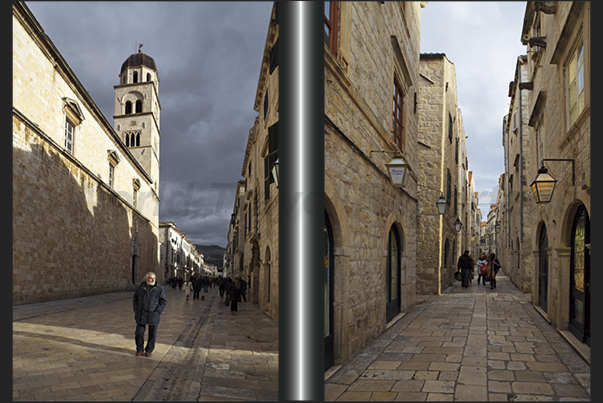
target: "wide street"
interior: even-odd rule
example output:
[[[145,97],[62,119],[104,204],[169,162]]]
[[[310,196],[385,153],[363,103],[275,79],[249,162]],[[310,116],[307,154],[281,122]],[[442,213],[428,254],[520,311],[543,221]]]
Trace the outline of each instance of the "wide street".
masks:
[[[278,400],[278,325],[250,302],[241,302],[237,313],[231,313],[230,308],[223,305],[216,287],[202,294],[206,300],[186,300],[183,291],[166,287],[168,304],[161,318],[155,351],[151,357],[135,357],[134,331],[135,325],[132,304],[132,292],[127,292],[13,307],[13,400]]]
[[[437,401],[458,400],[465,401],[590,400],[590,367],[562,336],[536,311],[528,297],[519,291],[501,271],[495,289],[477,283],[477,277],[466,290],[459,282],[449,287],[441,296],[426,297],[348,363],[327,373],[325,385],[325,400],[352,400],[369,401],[376,400]]]

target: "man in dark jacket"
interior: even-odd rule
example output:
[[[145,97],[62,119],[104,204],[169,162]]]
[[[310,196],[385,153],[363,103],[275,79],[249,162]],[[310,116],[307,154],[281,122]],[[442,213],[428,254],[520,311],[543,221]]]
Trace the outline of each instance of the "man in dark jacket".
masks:
[[[468,249],[463,254],[459,259],[458,264],[458,269],[460,269],[462,273],[462,285],[464,288],[468,288],[469,282],[469,277],[471,272],[472,266],[471,258],[470,258]]]
[[[141,356],[144,352],[147,357],[151,356],[155,346],[156,335],[158,326],[160,321],[160,316],[167,304],[166,294],[162,286],[156,283],[156,276],[154,272],[149,272],[144,276],[144,281],[137,289],[134,294],[133,301],[133,307],[135,315],[136,327],[135,335],[136,351],[136,356]],[[147,324],[149,329],[149,334],[146,349],[144,349],[144,335]]]

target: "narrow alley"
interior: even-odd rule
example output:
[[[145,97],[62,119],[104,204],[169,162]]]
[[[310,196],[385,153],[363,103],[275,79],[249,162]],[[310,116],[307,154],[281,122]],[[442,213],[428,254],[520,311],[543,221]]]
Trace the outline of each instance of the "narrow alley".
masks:
[[[203,300],[186,300],[182,290],[165,287],[168,303],[158,328],[157,345],[152,357],[135,357],[134,331],[135,326],[132,308],[132,293],[126,292],[13,307],[13,400],[278,400],[278,328],[276,323],[250,302],[241,302],[237,313],[231,313],[229,308],[222,303],[217,288],[210,289]]]
[[[477,283],[477,276],[466,290],[459,282],[449,287],[442,295],[420,298],[418,305],[372,342],[348,363],[326,374],[325,400],[392,400],[419,401],[432,400],[491,401],[562,400],[590,400],[590,366],[534,308],[526,295],[522,294],[501,271],[495,289]]]

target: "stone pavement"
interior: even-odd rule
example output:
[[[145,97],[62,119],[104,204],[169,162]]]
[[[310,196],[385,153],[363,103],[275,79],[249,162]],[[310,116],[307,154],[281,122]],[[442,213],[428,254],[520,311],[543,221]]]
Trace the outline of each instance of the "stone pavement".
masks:
[[[477,285],[476,280],[465,290],[458,281],[439,296],[426,297],[385,332],[368,345],[364,350],[330,376],[325,383],[325,400],[396,400],[415,401],[436,400],[487,401],[491,400],[514,401],[539,400],[590,400],[590,367],[559,334],[534,308],[526,295],[522,294],[501,271],[496,289],[490,291],[490,286]]]
[[[132,292],[127,292],[13,307],[13,400],[278,400],[278,326],[254,304],[241,302],[237,313],[231,313],[229,307],[224,306],[216,288],[209,290],[204,300],[186,301],[183,291],[166,287],[168,304],[161,318],[155,350],[152,357],[136,357],[134,339],[135,322],[132,307]]]

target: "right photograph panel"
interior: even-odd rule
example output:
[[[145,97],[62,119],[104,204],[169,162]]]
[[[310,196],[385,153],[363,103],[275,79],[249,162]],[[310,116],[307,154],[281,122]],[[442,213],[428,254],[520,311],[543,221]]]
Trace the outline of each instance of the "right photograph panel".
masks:
[[[325,400],[353,400],[460,401],[590,399],[590,2],[324,2],[324,138],[325,142],[324,265],[324,338]]]

